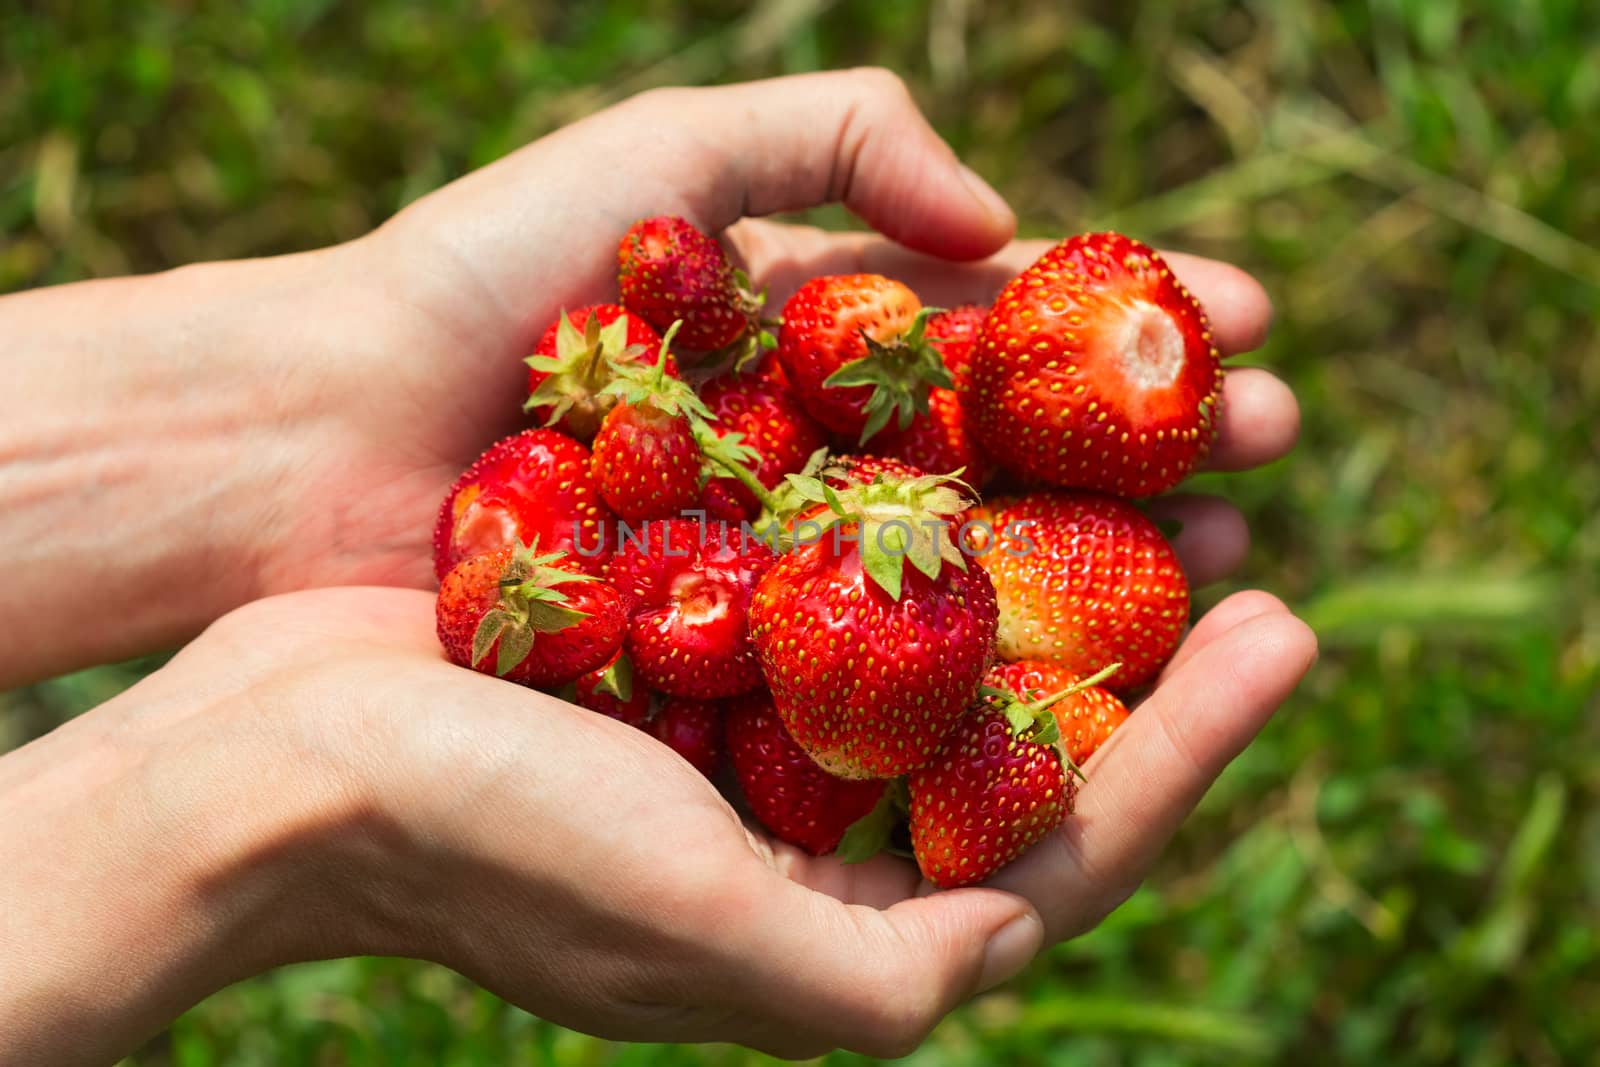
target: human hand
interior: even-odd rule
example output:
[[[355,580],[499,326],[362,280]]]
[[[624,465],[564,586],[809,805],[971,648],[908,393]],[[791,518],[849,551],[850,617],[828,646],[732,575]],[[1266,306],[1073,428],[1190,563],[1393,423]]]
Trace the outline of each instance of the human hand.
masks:
[[[1210,780],[1263,722],[1311,663],[1310,632],[1261,593],[1228,599],[1198,625],[1159,688],[1094,759],[1077,816],[987,887],[930,892],[910,862],[884,854],[858,867],[806,855],[751,831],[698,771],[645,733],[530,690],[447,664],[436,647],[431,598],[424,592],[370,588],[309,591],[265,600],[229,614],[133,690],[0,761],[0,869],[0,971],[16,977],[0,995],[1,1063],[106,1062],[221,985],[285,962],[361,953],[417,956],[446,964],[526,1009],[565,1025],[621,1040],[731,1041],[796,1058],[842,1047],[884,1057],[910,1052],[949,1009],[1021,968],[1043,945],[1086,929],[1128,893]]]

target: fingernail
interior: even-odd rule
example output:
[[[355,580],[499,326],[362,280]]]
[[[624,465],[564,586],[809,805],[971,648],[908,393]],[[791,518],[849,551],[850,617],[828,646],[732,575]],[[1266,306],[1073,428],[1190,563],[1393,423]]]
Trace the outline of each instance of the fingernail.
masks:
[[[1042,948],[1044,936],[1043,924],[1037,914],[1030,910],[1006,924],[992,936],[986,946],[984,959],[977,990],[983,992],[1011,978],[1025,967]]]
[[[1009,223],[1013,216],[1011,209],[1002,196],[974,171],[964,164],[958,164],[958,173],[972,197],[985,212],[998,220]]]

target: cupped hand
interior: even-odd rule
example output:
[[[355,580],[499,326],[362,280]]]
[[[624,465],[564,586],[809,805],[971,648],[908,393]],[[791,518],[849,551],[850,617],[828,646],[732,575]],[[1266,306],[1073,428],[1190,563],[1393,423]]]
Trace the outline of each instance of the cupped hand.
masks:
[[[454,476],[494,439],[528,425],[519,410],[527,381],[522,359],[561,310],[616,298],[616,242],[634,219],[673,212],[724,238],[778,307],[791,291],[815,275],[867,269],[903,279],[929,303],[989,302],[1006,280],[1042,253],[1048,241],[1011,242],[1015,220],[1001,199],[961,163],[926,123],[900,81],[884,71],[858,69],[716,88],[655,90],[571,125],[416,202],[370,236],[334,250],[328,261],[329,342],[339,352],[319,361],[319,440],[274,511],[286,531],[263,589],[276,590],[342,583],[429,584],[428,541],[437,503]],[[1229,371],[1213,467],[1238,470],[1274,459],[1291,447],[1299,422],[1293,396],[1265,370]],[[1172,265],[1209,310],[1224,355],[1248,351],[1265,335],[1271,310],[1261,287],[1238,269],[1174,253]],[[1183,521],[1195,585],[1222,577],[1242,560],[1248,537],[1236,510],[1218,500],[1177,495],[1158,506]],[[750,218],[839,200],[878,233],[833,234]]]
[[[316,862],[284,870],[286,826],[259,833],[253,849],[271,886],[251,884],[244,897],[284,902],[282,909],[251,926],[285,931],[259,962],[359,953],[405,954],[444,962],[532,1013],[613,1039],[738,1042],[785,1056],[811,1056],[838,1046],[884,1057],[908,1053],[962,1000],[1009,977],[1045,945],[1088,928],[1129,893],[1205,787],[1293,687],[1315,654],[1310,633],[1267,596],[1247,593],[1224,602],[1197,626],[1158,689],[1093,760],[1076,816],[987,887],[931,892],[910,862],[885,855],[855,867],[807,856],[749,829],[713,786],[679,756],[643,732],[521,687],[449,665],[437,649],[430,596],[398,589],[354,588],[301,592],[258,602],[225,617],[132,695],[144,709],[203,699],[207,709],[166,730],[166,748],[193,752],[195,731],[209,737],[220,763],[204,763],[209,781],[246,760],[277,797],[320,796],[315,816],[294,819],[296,833],[317,839]],[[118,728],[138,737],[137,713]]]

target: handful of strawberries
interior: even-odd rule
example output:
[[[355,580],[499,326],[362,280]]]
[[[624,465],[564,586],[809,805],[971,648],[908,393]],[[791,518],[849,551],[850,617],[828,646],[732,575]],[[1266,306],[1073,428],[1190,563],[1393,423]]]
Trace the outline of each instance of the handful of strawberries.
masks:
[[[924,876],[941,887],[982,881],[1050,832],[1071,813],[1081,767],[1129,714],[1121,700],[1150,683],[1174,651],[1188,619],[1189,589],[1173,551],[1153,522],[1127,500],[1171,489],[1205,456],[1215,435],[1223,372],[1204,311],[1153,249],[1116,233],[1069,237],[1008,283],[990,308],[927,309],[903,283],[870,273],[812,279],[786,301],[779,324],[762,320],[763,300],[712,239],[678,217],[656,217],[635,223],[619,245],[621,301],[563,313],[530,355],[527,409],[540,425],[492,445],[449,490],[434,533],[439,638],[453,662],[549,692],[652,733],[715,781],[736,782],[749,812],[775,836],[810,852],[859,859],[906,837]]]

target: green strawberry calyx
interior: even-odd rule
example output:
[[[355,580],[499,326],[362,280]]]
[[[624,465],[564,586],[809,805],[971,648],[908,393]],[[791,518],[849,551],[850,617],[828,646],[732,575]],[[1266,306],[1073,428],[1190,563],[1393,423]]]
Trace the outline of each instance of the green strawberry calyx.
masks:
[[[826,505],[827,513],[818,514],[815,509],[779,528],[780,543],[790,548],[805,534],[852,526],[851,536],[867,576],[894,600],[900,600],[906,563],[930,579],[936,579],[947,562],[964,572],[969,564],[951,533],[957,519],[972,503],[972,488],[950,475],[902,477],[880,474],[869,482],[857,482],[836,489],[825,476],[787,475],[787,483],[802,502]],[[810,531],[808,523],[820,528]]]
[[[499,582],[500,596],[496,605],[485,613],[474,633],[472,645],[472,662],[477,665],[499,641],[495,672],[502,677],[524,660],[532,650],[537,635],[567,629],[589,617],[589,613],[568,606],[568,596],[560,587],[568,584],[598,581],[598,577],[552,565],[568,556],[564,550],[538,555],[537,538],[533,544],[521,547],[514,554]]]
[[[602,326],[598,314],[591,313],[581,334],[567,313],[563,312],[558,319],[555,356],[533,354],[524,360],[529,367],[548,375],[524,402],[524,410],[551,409],[543,425],[552,426],[564,419],[584,436],[591,436],[612,402],[603,398],[603,391],[612,381],[615,367],[632,365],[632,359],[644,351],[643,346],[627,344],[629,316],[621,314],[609,325]]]
[[[863,330],[860,334],[867,347],[867,355],[844,365],[824,380],[823,386],[837,388],[868,386],[874,388],[865,408],[867,418],[858,442],[863,444],[887,426],[892,417],[900,430],[908,428],[917,414],[928,414],[930,388],[953,388],[953,382],[940,354],[926,335],[927,320],[945,309],[925,307],[918,311],[911,326],[905,333],[886,342],[874,339]]]
[[[1066,698],[1096,686],[1120,670],[1121,663],[1113,663],[1055,693],[1029,700],[1029,695],[990,686],[981,686],[978,692],[979,698],[998,708],[1006,718],[1014,737],[1036,744],[1050,746],[1055,750],[1063,768],[1080,779],[1085,779],[1082,771],[1067,751],[1053,707]]]
[[[875,808],[848,826],[833,853],[843,864],[861,863],[888,848],[894,828],[909,811],[910,803],[906,781],[903,777],[889,780]]]

